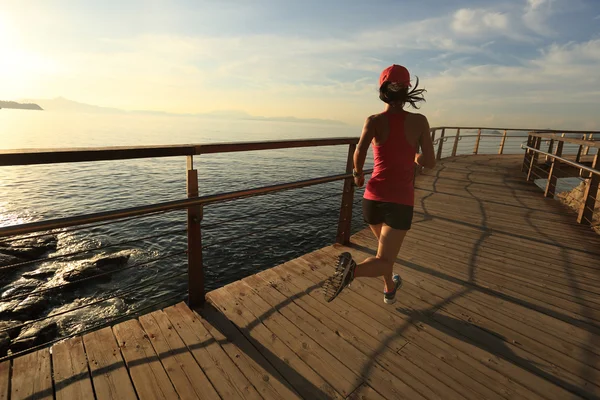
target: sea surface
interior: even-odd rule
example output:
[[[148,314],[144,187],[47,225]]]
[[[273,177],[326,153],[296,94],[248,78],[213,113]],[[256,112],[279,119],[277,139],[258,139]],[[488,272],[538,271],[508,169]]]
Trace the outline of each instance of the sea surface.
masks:
[[[58,314],[60,333],[65,335],[87,329],[116,317],[186,299],[187,294],[186,257],[186,212],[178,211],[78,229],[66,229],[54,232],[58,239],[58,248],[43,257],[52,257],[78,252],[77,256],[35,263],[15,271],[0,290],[0,294],[9,292],[16,283],[30,283],[21,274],[34,270],[49,269],[55,273],[34,281],[35,291],[62,285],[61,274],[84,260],[119,254],[129,255],[127,263],[103,282],[89,281],[75,289],[69,287],[65,295],[48,292],[43,316]],[[204,262],[207,291],[333,243],[335,239],[343,182],[327,184],[208,206],[204,210],[203,228]],[[7,149],[184,144],[360,136],[360,126],[295,122],[284,122],[163,115],[58,113],[50,111],[1,110],[0,115],[0,149]],[[4,226],[143,205],[186,198],[186,157],[8,167],[0,167],[0,226]],[[199,174],[199,193],[205,195],[226,192],[343,173],[348,149],[346,145],[318,148],[275,150],[195,156],[194,162]],[[480,153],[496,153],[500,142],[498,132],[484,132],[498,136],[481,140]],[[365,226],[360,217],[360,190],[356,193],[352,231],[356,232]],[[465,137],[458,144],[458,154],[472,154],[474,138]],[[507,140],[504,152],[523,154],[519,146],[527,138]],[[448,139],[443,155],[450,155],[453,139]],[[373,165],[370,151],[365,169]],[[100,298],[108,298],[105,302],[95,303]],[[67,314],[74,307],[84,307]],[[476,133],[463,131],[462,136]]]

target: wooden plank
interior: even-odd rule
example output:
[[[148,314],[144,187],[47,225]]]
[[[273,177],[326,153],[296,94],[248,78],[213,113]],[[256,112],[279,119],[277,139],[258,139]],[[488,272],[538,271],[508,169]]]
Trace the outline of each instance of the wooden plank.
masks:
[[[195,315],[188,312],[189,308],[183,303],[179,303],[164,310],[177,332],[220,396],[227,399],[259,399],[260,395],[248,380],[231,360],[225,352]]]
[[[185,399],[218,399],[220,398],[214,388],[181,339],[166,315],[161,311],[157,311],[144,315],[138,319],[149,338],[180,398]]]
[[[97,399],[137,399],[137,397],[125,365],[115,338],[110,327],[106,327],[97,331],[94,331],[83,336],[83,341],[92,377],[93,385]]]
[[[63,399],[67,400],[79,398],[79,399],[94,398],[91,377],[88,368],[88,363],[83,344],[83,339],[79,336],[77,336],[55,344],[52,348],[52,361],[54,380],[55,394],[57,399]]]
[[[478,360],[491,360],[492,355],[483,350],[466,346],[458,350],[454,347],[449,347],[448,339],[445,335],[435,330],[425,334],[421,326],[416,330],[411,324],[403,333],[411,343],[418,343],[421,348],[428,348],[434,350],[430,353],[435,355],[443,361],[460,370],[469,371],[469,377],[500,394],[510,394],[510,398],[531,399],[540,397],[507,377],[522,374],[522,370],[502,361],[494,360],[493,368],[483,368],[479,365]],[[361,289],[364,285],[360,284],[361,279],[354,282],[349,291],[343,293],[334,301],[342,304],[353,312],[363,312],[372,316],[385,325],[394,330],[401,326],[406,326],[405,322],[407,317],[402,314],[394,312],[372,298],[373,293],[369,287],[368,299],[363,292],[353,290],[358,285]],[[304,276],[317,281],[322,282],[326,277],[318,266],[309,261],[312,257],[305,255],[301,260],[294,260],[300,263],[307,263],[304,270]],[[430,323],[428,318],[421,313],[422,320]]]
[[[201,321],[210,334],[219,342],[231,359],[253,384],[263,398],[300,399],[299,395],[280,373],[244,336],[226,317],[210,304],[206,304],[202,310],[202,316],[206,318]]]
[[[13,362],[11,399],[17,400],[22,399],[53,399],[53,389],[51,373],[51,357],[49,349],[45,348],[16,358]]]
[[[423,372],[415,374],[415,370],[423,370],[417,360],[398,357],[398,350],[389,347],[392,338],[400,336],[398,332],[391,331],[387,338],[379,341],[365,339],[361,340],[357,337],[359,333],[356,325],[352,331],[349,325],[338,321],[344,318],[338,318],[327,308],[333,303],[318,303],[308,306],[304,300],[312,299],[309,295],[301,296],[298,292],[295,295],[289,287],[299,280],[298,275],[292,275],[281,270],[287,265],[285,264],[256,275],[256,277],[263,277],[268,280],[269,284],[286,296],[293,296],[295,302],[313,317],[321,322],[368,357],[377,354],[377,363],[396,376],[396,378],[414,386],[417,391],[423,390],[415,381],[414,375],[420,376],[423,384],[431,388],[437,386],[443,388],[442,398],[453,398],[451,397],[478,399],[482,397],[481,393],[471,390],[470,385],[465,386],[463,381],[459,386],[456,379],[447,379],[443,372],[448,372],[456,378],[453,368],[447,368],[445,364],[436,372],[435,377],[424,375]],[[377,382],[369,382],[372,386],[377,387],[381,392],[385,393]],[[265,289],[260,285],[257,289],[262,294]],[[287,271],[291,271],[295,266],[290,263]],[[455,391],[444,389],[444,384]],[[483,393],[490,393],[483,388]]]
[[[9,398],[11,361],[7,360],[0,363],[0,400],[4,400]]]
[[[468,311],[461,311],[453,305],[460,303],[463,308],[471,303],[467,301],[462,302],[462,297],[453,296],[456,290],[447,292],[443,297],[440,286],[435,288],[421,293],[432,297],[427,301],[432,307],[436,307],[436,314],[432,317],[452,329],[458,328],[465,329],[470,339],[481,345],[489,346],[504,357],[531,371],[537,375],[543,376],[547,381],[551,381],[572,391],[576,391],[581,394],[588,393],[593,394],[597,390],[591,382],[584,383],[576,373],[582,370],[571,358],[562,356],[551,347],[541,347],[534,341],[529,341],[523,336],[515,336],[515,332],[510,333],[499,324],[495,324],[493,320],[485,316],[495,315],[491,309],[476,318]],[[500,332],[497,334],[516,338],[514,342],[520,345],[504,342],[501,346],[497,338],[475,331],[471,322],[471,318],[490,332]],[[376,292],[378,284],[373,280],[366,280],[367,284],[372,286],[373,296]],[[586,379],[593,379],[595,373],[584,367]],[[453,298],[451,302],[445,301],[442,309],[437,308],[440,301],[446,298]],[[548,388],[548,393],[556,393],[556,389]],[[566,371],[556,365],[563,366],[562,362],[566,364]],[[464,320],[469,323],[460,325],[459,320]],[[550,365],[546,360],[552,360]]]
[[[230,319],[246,337],[279,371],[303,398],[320,399],[339,399],[343,398],[335,389],[302,360],[273,332],[269,330],[266,326],[224,290],[226,287],[208,293],[208,299],[212,304]]]
[[[372,349],[368,352],[361,352],[355,347],[338,336],[338,331],[327,328],[318,320],[292,302],[285,302],[286,297],[270,286],[267,281],[262,281],[257,275],[244,280],[249,286],[256,287],[256,294],[251,294],[246,291],[243,297],[245,302],[265,303],[265,308],[282,302],[286,305],[278,309],[285,317],[303,332],[299,337],[306,341],[304,334],[323,346],[321,352],[330,353],[357,374],[361,374],[363,379],[373,386],[377,386],[381,393],[390,396],[401,392],[406,396],[414,396],[418,393],[429,398],[437,398],[436,392],[428,386],[435,386],[435,379],[431,379],[427,388],[410,378],[410,384],[417,393],[409,389],[407,384],[400,379],[398,375],[405,379],[407,372],[406,368],[396,375],[396,379],[392,377],[387,369],[391,367],[385,363],[382,367],[379,362],[381,357],[378,353],[379,348]],[[293,349],[299,354],[306,350],[303,344],[301,349]],[[315,361],[306,360],[314,369]],[[398,382],[390,384],[394,379]],[[415,373],[422,378],[422,374]],[[380,357],[374,357],[375,353]],[[451,390],[447,395],[451,396]]]
[[[368,384],[363,384],[354,391],[351,395],[346,398],[349,400],[384,400],[385,398],[378,393],[372,388]]]
[[[137,320],[130,320],[113,326],[113,330],[137,393],[140,399],[170,399],[178,397],[172,384],[145,333]]]
[[[495,355],[492,363],[488,362],[492,360],[489,355],[485,358],[480,358],[479,360],[489,360],[486,364],[491,368],[500,371],[520,383],[548,398],[563,398],[559,387],[539,378],[534,374],[521,368],[521,366],[515,367],[509,357],[503,364]],[[417,309],[420,317],[419,320],[431,326],[430,317],[422,317],[429,313],[438,312],[439,307],[443,304],[438,301],[433,304],[429,302],[424,303],[421,297],[414,298],[402,296],[397,299],[401,304],[405,305],[405,312],[414,313]],[[381,282],[377,279],[367,279],[359,279],[353,283],[351,291],[356,291],[365,299],[381,308],[385,308],[383,304],[378,301],[380,294],[380,288]],[[460,336],[465,336],[465,339],[460,339],[461,342],[470,343],[468,352],[475,352],[473,346],[487,349],[476,341],[477,336],[470,336],[472,331],[466,331]],[[449,330],[446,325],[440,324],[442,335],[445,341],[451,340],[448,335],[453,335],[454,330]],[[496,352],[497,348],[492,347],[491,350]],[[452,341],[454,346],[456,347],[456,341]],[[532,382],[537,382],[533,386]],[[421,324],[417,324],[422,328]],[[479,334],[483,334],[482,330]]]
[[[309,336],[305,334],[275,309],[257,296],[242,281],[227,286],[227,293],[234,298],[259,320],[297,355],[301,359],[328,382],[334,389],[344,397],[353,392],[363,381],[349,369]]]

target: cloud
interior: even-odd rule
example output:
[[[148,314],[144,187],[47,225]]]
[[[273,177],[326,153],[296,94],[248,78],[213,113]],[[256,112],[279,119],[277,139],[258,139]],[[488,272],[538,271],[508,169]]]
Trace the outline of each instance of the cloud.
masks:
[[[550,36],[554,34],[554,31],[548,26],[547,21],[554,11],[554,6],[555,0],[527,0],[523,16],[523,21],[526,27],[538,34],[546,36]]]
[[[454,13],[451,27],[455,33],[472,35],[488,31],[495,31],[504,32],[509,26],[507,15],[497,12],[492,12],[485,10],[461,9]]]

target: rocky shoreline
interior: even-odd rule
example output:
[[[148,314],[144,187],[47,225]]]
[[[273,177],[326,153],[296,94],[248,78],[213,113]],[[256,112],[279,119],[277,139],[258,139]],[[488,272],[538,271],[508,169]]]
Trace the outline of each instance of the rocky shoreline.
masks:
[[[587,186],[587,181],[583,181],[576,187],[569,191],[559,193],[557,197],[561,202],[578,213],[583,203],[585,191]],[[593,225],[595,225],[593,229],[600,235],[600,203],[598,200],[594,209]],[[595,196],[597,199],[600,198],[600,191],[599,189]]]
[[[7,241],[0,241],[0,317],[0,357],[27,349],[54,339],[68,333],[65,324],[70,321],[69,314],[52,317],[60,309],[81,305],[81,301],[77,302],[79,296],[76,290],[85,285],[97,285],[99,280],[103,282],[110,281],[112,277],[111,273],[127,264],[131,255],[130,250],[106,254],[88,254],[62,258],[55,260],[46,260],[48,256],[56,254],[59,242],[58,235],[49,235],[35,238]],[[98,275],[103,275],[94,279],[87,279]]]

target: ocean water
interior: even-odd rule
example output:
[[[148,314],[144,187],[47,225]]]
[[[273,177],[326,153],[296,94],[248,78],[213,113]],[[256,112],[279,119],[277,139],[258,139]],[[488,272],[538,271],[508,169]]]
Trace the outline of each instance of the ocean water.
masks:
[[[187,294],[186,257],[185,212],[179,211],[75,230],[67,229],[56,232],[59,248],[49,256],[80,252],[79,256],[37,263],[17,270],[4,282],[0,291],[5,294],[16,282],[31,281],[22,277],[23,273],[41,268],[52,269],[55,274],[36,281],[38,291],[61,285],[61,274],[83,260],[119,253],[130,255],[129,261],[109,281],[91,282],[61,292],[45,292],[47,303],[42,315],[50,315],[95,302],[99,297],[111,299],[58,316],[60,334],[74,333],[111,318],[145,308],[185,299]],[[204,262],[207,291],[333,243],[335,239],[343,182],[333,183],[208,206],[204,210],[203,230]],[[186,198],[186,157],[167,158],[13,167],[0,167],[0,226],[117,209]],[[179,144],[359,136],[361,126],[310,123],[215,119],[181,116],[87,114],[2,110],[0,114],[0,149]],[[195,156],[201,194],[212,194],[343,173],[348,146],[333,146],[320,148],[291,149]],[[496,153],[500,142],[500,134],[481,140],[480,153]],[[365,227],[360,214],[360,191],[355,194],[353,233]],[[458,144],[458,154],[472,154],[475,138],[464,137]],[[524,138],[508,139],[505,153],[522,153],[520,146]],[[445,143],[443,155],[449,155],[454,142],[452,138]],[[366,168],[373,165],[369,151]],[[476,133],[462,131],[463,136]]]

